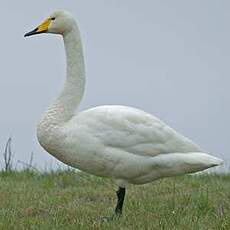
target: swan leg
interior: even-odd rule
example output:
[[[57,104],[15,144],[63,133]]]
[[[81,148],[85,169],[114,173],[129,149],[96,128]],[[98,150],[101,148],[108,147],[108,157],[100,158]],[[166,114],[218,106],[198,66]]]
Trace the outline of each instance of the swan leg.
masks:
[[[118,191],[116,191],[117,197],[117,204],[115,210],[115,214],[119,216],[122,215],[122,211],[125,195],[125,188],[119,187]]]
[[[121,187],[118,187],[120,188],[116,191],[117,197],[117,204],[115,210],[115,214],[110,217],[104,217],[100,218],[100,221],[105,222],[109,222],[115,219],[115,218],[119,218],[122,214],[122,210],[125,196],[125,188]]]

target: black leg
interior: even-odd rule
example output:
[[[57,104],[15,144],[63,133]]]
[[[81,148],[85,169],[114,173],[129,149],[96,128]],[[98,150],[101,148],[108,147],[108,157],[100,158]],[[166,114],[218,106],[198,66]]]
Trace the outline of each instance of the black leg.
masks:
[[[122,215],[122,211],[125,195],[125,188],[119,187],[118,191],[116,191],[117,197],[117,204],[115,210],[115,215],[114,215],[110,217],[103,217],[99,219],[103,222],[108,222],[114,220],[114,218],[119,217]]]
[[[122,210],[125,196],[125,188],[119,187],[118,191],[116,192],[117,196],[117,204],[115,210],[115,214],[120,216],[122,214]]]

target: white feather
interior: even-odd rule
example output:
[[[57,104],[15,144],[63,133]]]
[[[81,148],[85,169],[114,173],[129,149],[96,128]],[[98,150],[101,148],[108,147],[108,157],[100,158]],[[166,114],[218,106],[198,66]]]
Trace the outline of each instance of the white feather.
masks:
[[[38,126],[38,139],[40,143],[47,151],[60,160],[67,164],[92,174],[104,177],[109,177],[115,180],[119,185],[124,187],[127,183],[140,184],[147,183],[162,177],[166,177],[199,171],[211,167],[221,164],[222,160],[207,154],[202,151],[200,147],[187,138],[179,134],[156,117],[137,109],[123,106],[100,106],[81,112],[77,111],[84,92],[85,78],[83,56],[79,30],[76,23],[70,14],[62,11],[57,11],[51,17],[56,17],[56,22],[50,26],[48,32],[57,33],[61,33],[64,39],[67,61],[67,78],[63,90],[55,101],[44,115]]]

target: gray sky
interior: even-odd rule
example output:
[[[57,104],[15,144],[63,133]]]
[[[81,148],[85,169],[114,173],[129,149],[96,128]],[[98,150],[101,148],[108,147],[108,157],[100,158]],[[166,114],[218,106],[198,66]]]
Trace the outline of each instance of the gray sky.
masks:
[[[103,104],[122,104],[137,107],[157,116],[175,129],[196,142],[209,152],[225,160],[225,168],[229,168],[230,162],[230,136],[229,132],[230,114],[230,95],[229,91],[230,79],[229,57],[230,53],[230,2],[226,0],[219,1],[215,0],[173,0],[144,1],[134,0],[100,0],[94,1],[84,0],[66,1],[43,0],[37,1],[9,0],[0,2],[1,13],[0,18],[1,23],[0,52],[1,67],[0,72],[0,145],[1,153],[8,137],[13,136],[13,147],[15,160],[28,161],[32,150],[35,154],[34,162],[38,168],[55,167],[57,161],[41,148],[36,139],[36,124],[43,112],[60,90],[64,81],[65,73],[65,60],[62,40],[59,36],[49,35],[42,35],[25,39],[22,35],[35,27],[46,17],[56,9],[65,9],[71,11],[76,17],[80,25],[82,36],[87,74],[87,83],[85,95],[82,104],[82,109]]]

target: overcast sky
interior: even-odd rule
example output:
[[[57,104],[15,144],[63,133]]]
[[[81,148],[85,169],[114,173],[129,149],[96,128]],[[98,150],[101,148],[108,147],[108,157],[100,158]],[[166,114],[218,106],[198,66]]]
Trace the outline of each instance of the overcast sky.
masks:
[[[32,150],[35,154],[34,163],[38,168],[55,167],[57,161],[40,147],[36,138],[36,125],[42,113],[52,101],[60,90],[65,78],[65,59],[62,39],[58,36],[52,35],[41,35],[25,39],[23,35],[34,28],[55,9],[65,9],[71,11],[78,21],[81,30],[87,74],[87,82],[85,95],[81,105],[82,109],[103,104],[120,104],[132,106],[142,109],[157,116],[178,131],[193,140],[209,152],[225,160],[225,168],[229,168],[230,162],[230,134],[229,130],[230,118],[230,66],[229,62],[230,50],[230,1],[224,0],[179,0],[153,0],[95,0],[56,1],[52,0],[24,1],[7,0],[0,3],[1,12],[0,17],[1,24],[0,53],[1,66],[0,71],[0,149],[2,153],[6,141],[9,136],[13,137],[14,160],[28,161]]]

